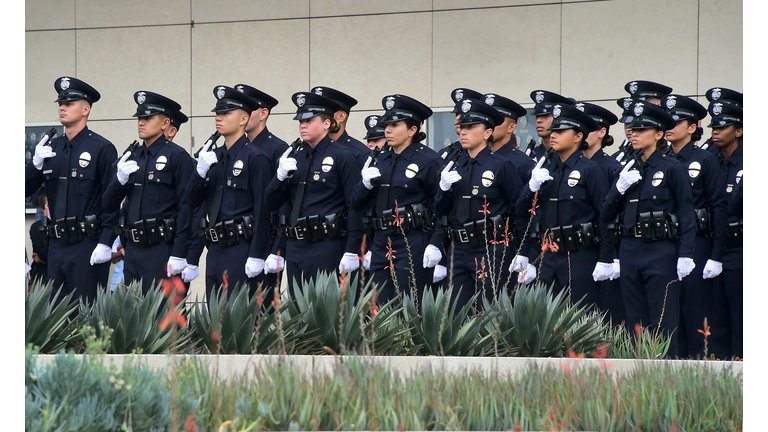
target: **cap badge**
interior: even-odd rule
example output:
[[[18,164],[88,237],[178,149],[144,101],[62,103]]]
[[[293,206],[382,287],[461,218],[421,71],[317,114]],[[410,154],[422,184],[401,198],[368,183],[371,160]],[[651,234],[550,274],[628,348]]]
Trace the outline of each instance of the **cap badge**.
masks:
[[[137,96],[137,101],[139,105],[143,104],[146,100],[146,96],[145,92],[139,92]]]
[[[629,92],[630,94],[634,94],[636,93],[638,88],[637,83],[638,82],[630,82],[629,87]]]
[[[236,85],[236,90],[242,93],[244,93],[244,89],[242,85],[238,85],[237,87]]]
[[[662,182],[664,177],[664,173],[661,171],[657,171],[653,176],[652,180],[652,184],[654,187],[658,187]]]
[[[536,103],[541,103],[544,99],[544,95],[543,91],[537,91],[535,94],[535,99]]]
[[[486,95],[485,102],[486,104],[491,106],[494,104],[495,100],[495,98],[493,94],[488,94],[490,95]]]
[[[585,111],[585,107],[583,103],[579,103],[575,104],[575,106],[576,108],[583,112]]]
[[[389,97],[387,97],[385,104],[386,109],[389,110],[393,108],[395,104],[395,98],[391,96]]]
[[[454,100],[455,98],[456,102],[461,101],[463,98],[463,90],[461,89],[457,89],[454,95]]]
[[[333,158],[329,156],[325,158],[324,158],[322,162],[322,171],[324,172],[328,172],[332,169],[334,162]]]
[[[66,90],[69,88],[70,84],[69,79],[68,77],[65,77],[61,79],[60,86],[62,90]]]
[[[623,106],[625,110],[630,108],[628,107],[630,107],[633,100],[631,99],[633,98],[624,98],[623,102]]]
[[[79,159],[79,163],[80,167],[85,168],[88,166],[91,160],[91,156],[89,152],[84,152],[80,155]]]
[[[555,105],[553,109],[552,114],[554,118],[558,118],[560,116],[561,112],[561,105],[557,104],[559,105]]]
[[[471,101],[469,100],[466,100],[462,101],[462,107],[461,105],[462,112],[466,113],[467,112],[471,109]]]
[[[721,114],[722,112],[722,107],[723,107],[722,103],[714,103],[712,107],[712,113],[716,116]]]
[[[218,99],[220,99],[224,97],[225,93],[225,89],[223,86],[219,86],[217,89],[217,91],[216,95]]]
[[[369,128],[372,128],[376,126],[378,122],[378,117],[376,116],[371,116],[369,120]]]
[[[495,177],[493,172],[489,170],[482,173],[481,181],[484,187],[490,187],[493,183]]]
[[[317,95],[322,95],[323,93],[323,89],[321,87],[317,87],[314,92]]]
[[[167,163],[167,157],[165,156],[161,156],[157,158],[156,163],[156,168],[158,171],[162,171],[165,167]]]
[[[719,88],[714,88],[712,91],[711,96],[712,100],[718,100],[721,96],[721,89]]]
[[[699,176],[701,169],[701,165],[698,161],[694,161],[689,165],[688,170],[689,176],[693,179],[697,178]]]
[[[741,170],[737,172],[736,178],[736,182],[737,184],[740,183],[741,180],[743,175],[743,170]]]
[[[406,168],[405,172],[405,176],[408,178],[412,178],[416,176],[418,174],[419,170],[419,166],[416,164],[409,164]]]
[[[676,97],[674,96],[668,96],[666,101],[666,105],[667,109],[671,109],[675,107],[676,105]]]
[[[305,95],[303,94],[298,94],[296,98],[296,105],[299,107],[303,107],[305,103]]]
[[[580,172],[577,170],[572,170],[568,177],[568,181],[567,182],[570,187],[574,187],[578,184],[581,177]]]
[[[643,113],[644,109],[644,105],[641,103],[636,103],[634,109],[633,113],[634,111],[635,116],[641,116]]]
[[[238,160],[234,162],[233,167],[233,173],[232,171],[233,176],[238,176],[240,175],[243,168],[244,164],[242,160]]]

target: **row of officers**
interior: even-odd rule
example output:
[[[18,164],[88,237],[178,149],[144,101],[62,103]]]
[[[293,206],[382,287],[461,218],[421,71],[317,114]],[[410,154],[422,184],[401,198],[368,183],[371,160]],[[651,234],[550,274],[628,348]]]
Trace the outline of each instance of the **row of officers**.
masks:
[[[541,281],[557,293],[569,289],[572,301],[606,312],[614,323],[624,322],[633,333],[637,325],[662,329],[671,339],[669,357],[698,358],[705,353],[704,318],[711,328],[708,351],[720,359],[742,357],[742,235],[743,137],[742,94],[722,87],[707,91],[708,108],[662,84],[634,80],[625,86],[628,96],[617,101],[623,112],[620,119],[603,107],[542,90],[531,92],[540,144],[517,149],[514,132],[526,109],[507,97],[460,88],[451,93],[459,139],[437,153],[422,143],[426,137],[421,128],[433,110],[411,97],[394,93],[381,99],[385,114],[365,118],[367,146],[344,131],[355,99],[327,86],[292,95],[301,137],[289,145],[271,133],[265,124],[278,100],[247,84],[213,88],[216,131],[194,157],[172,140],[186,118],[177,102],[148,90],[134,93],[139,138],[120,157],[111,142],[87,128],[88,115],[100,96],[94,88],[75,77],[61,77],[54,82],[64,136],[43,136],[26,168],[26,196],[46,185],[51,213],[43,228],[49,240],[48,278],[89,301],[107,284],[113,240],[119,235],[125,251],[125,283],[143,279],[145,291],[152,282],[178,273],[186,283],[199,276],[199,258],[206,247],[206,296],[223,283],[273,289],[280,271],[285,270],[289,281],[312,279],[319,271],[358,272],[361,264],[380,290],[379,303],[395,299],[402,293],[451,284],[459,301],[465,304],[478,292],[477,310],[504,286]],[[622,122],[625,139],[611,156],[602,149],[615,144],[609,128]],[[709,116],[710,139],[701,145],[704,120]]]

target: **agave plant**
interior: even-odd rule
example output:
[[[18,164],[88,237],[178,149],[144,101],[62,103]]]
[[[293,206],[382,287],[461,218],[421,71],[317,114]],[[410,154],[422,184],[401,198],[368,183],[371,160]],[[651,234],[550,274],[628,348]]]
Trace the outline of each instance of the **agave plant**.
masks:
[[[609,358],[630,359],[661,359],[665,357],[672,339],[662,332],[656,332],[651,328],[642,328],[638,325],[635,330],[636,334],[632,335],[624,325],[618,325],[611,328],[608,336],[610,340],[608,354]]]
[[[78,309],[78,303],[71,300],[75,292],[73,292],[60,299],[61,289],[57,290],[52,298],[53,282],[43,283],[38,281],[33,286],[31,290],[27,291],[25,298],[25,346],[31,344],[38,347],[41,353],[53,353],[69,346],[79,333],[79,329],[84,325],[84,318],[88,315],[82,313],[73,318],[73,312]]]
[[[570,306],[570,296],[566,289],[553,297],[547,287],[540,283],[533,285],[522,285],[516,289],[513,304],[505,286],[502,291],[497,302],[492,305],[485,303],[486,309],[494,310],[499,316],[495,324],[504,348],[513,356],[532,357],[561,357],[570,350],[582,352],[593,352],[599,343],[605,343],[602,323],[603,315],[595,313],[590,315],[587,307],[580,307],[581,300],[574,305]]]
[[[193,328],[199,339],[209,352],[229,354],[274,353],[283,348],[277,345],[281,337],[284,342],[286,351],[292,351],[297,342],[303,335],[306,326],[302,322],[300,313],[296,313],[289,300],[283,299],[280,306],[280,320],[282,331],[278,331],[276,314],[271,303],[261,314],[259,296],[251,297],[249,286],[236,285],[233,289],[225,290],[220,288],[214,292],[207,306],[202,302],[196,303],[192,317]]]
[[[96,331],[97,337],[102,338],[101,323],[112,330],[110,353],[121,354],[139,352],[146,354],[156,354],[166,352],[173,348],[179,352],[190,345],[190,332],[183,328],[178,332],[175,343],[172,339],[172,325],[161,329],[161,322],[166,312],[164,298],[160,290],[160,283],[154,285],[147,291],[146,295],[142,294],[142,282],[138,281],[128,286],[118,286],[113,292],[99,291],[96,300],[93,305],[90,324]],[[173,312],[180,312],[184,304],[179,304]]]
[[[429,355],[449,355],[456,356],[485,355],[490,354],[493,347],[493,336],[489,334],[481,335],[481,330],[495,319],[496,311],[486,309],[485,313],[470,318],[468,315],[479,294],[477,293],[464,305],[457,312],[458,304],[458,296],[451,302],[452,287],[446,291],[440,288],[434,296],[430,289],[424,289],[421,304],[421,312],[419,316],[414,300],[408,295],[404,296],[404,315],[407,323],[412,326],[411,334],[415,345],[421,353]]]
[[[329,350],[335,353],[345,354],[350,351],[397,355],[406,349],[401,341],[408,329],[397,317],[401,309],[395,306],[395,299],[379,307],[374,300],[374,295],[380,288],[373,290],[371,280],[365,286],[359,285],[357,275],[350,282],[346,279],[339,280],[335,272],[328,274],[320,271],[314,281],[306,281],[300,284],[294,281],[297,311],[304,313],[307,330],[316,336],[313,353],[325,353]]]

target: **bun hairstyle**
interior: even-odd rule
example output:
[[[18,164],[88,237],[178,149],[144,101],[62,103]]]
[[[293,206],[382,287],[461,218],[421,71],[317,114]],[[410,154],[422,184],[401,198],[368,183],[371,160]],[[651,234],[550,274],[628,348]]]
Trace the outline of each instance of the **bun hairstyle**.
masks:
[[[404,121],[406,125],[409,129],[413,127],[417,127],[417,132],[412,138],[412,143],[420,143],[426,139],[426,135],[421,129],[419,123],[412,119],[405,119]]]
[[[334,134],[339,132],[341,128],[341,127],[337,120],[332,116],[328,114],[321,114],[317,115],[324,121],[326,120],[330,120],[330,127],[328,131],[330,134]]]
[[[667,141],[665,138],[666,134],[663,134],[662,138],[659,139],[656,144],[656,149],[659,150],[663,151],[667,149],[668,145],[667,146]],[[658,128],[654,128],[656,131],[660,131],[665,132]]]
[[[704,131],[702,127],[698,126],[697,126],[696,130],[691,136],[691,142],[698,142],[702,138]],[[695,119],[691,118],[686,119],[688,126],[692,125],[696,125],[698,123]]]
[[[602,123],[598,123],[598,129],[602,128],[606,128],[606,133],[602,140],[601,147],[602,148],[608,147],[614,144],[614,138],[609,134],[610,130],[610,126]]]

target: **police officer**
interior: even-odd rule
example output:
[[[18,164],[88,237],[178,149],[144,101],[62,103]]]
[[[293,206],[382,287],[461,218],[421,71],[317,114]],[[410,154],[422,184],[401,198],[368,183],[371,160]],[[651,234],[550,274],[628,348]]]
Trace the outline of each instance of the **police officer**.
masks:
[[[618,122],[623,124],[623,129],[625,137],[621,144],[618,147],[617,151],[613,154],[613,158],[619,162],[624,166],[629,159],[633,151],[631,140],[632,130],[628,127],[634,118],[632,111],[635,99],[631,97],[623,97],[616,101],[618,106],[623,110]]]
[[[534,198],[540,203],[534,219],[538,223],[546,241],[555,245],[555,250],[543,255],[539,278],[547,286],[552,286],[555,294],[570,286],[572,303],[582,300],[582,306],[594,307],[598,304],[599,284],[595,280],[601,280],[613,274],[613,255],[606,226],[598,221],[600,207],[609,187],[607,176],[597,163],[583,156],[582,151],[588,146],[585,140],[589,133],[597,129],[597,125],[591,117],[572,105],[566,104],[554,104],[551,110],[552,122],[548,139],[552,148],[556,153],[551,160],[549,168],[543,168],[544,160],[539,161],[516,204],[519,214],[527,214],[534,204]],[[531,258],[520,255],[515,258],[510,271],[524,272]]]
[[[290,203],[289,224],[285,230],[288,238],[286,250],[286,274],[289,282],[315,279],[319,270],[328,273],[338,269],[339,273],[347,273],[359,269],[359,256],[363,232],[360,213],[349,210],[353,191],[360,180],[360,167],[348,147],[331,139],[328,133],[338,133],[340,127],[333,115],[342,109],[337,102],[327,97],[309,92],[298,92],[291,97],[297,109],[294,119],[299,121],[299,131],[303,142],[295,153],[291,148],[281,156],[277,169],[266,190],[266,201],[271,210],[276,210],[286,203]]]
[[[452,249],[447,253],[449,266],[453,272],[453,297],[458,297],[458,307],[463,307],[477,291],[481,294],[475,307],[482,308],[482,297],[491,300],[506,281],[508,264],[514,254],[514,240],[522,234],[514,232],[514,222],[508,218],[514,213],[514,202],[522,190],[520,178],[511,162],[492,154],[490,147],[494,128],[504,122],[504,115],[481,100],[464,98],[461,103],[461,115],[458,122],[461,127],[460,142],[465,154],[455,163],[451,160],[441,171],[438,193],[435,198],[438,219],[445,215],[448,221],[446,235],[442,239],[440,232],[436,231],[424,253],[424,267],[433,267],[443,258],[443,254],[452,244]]]
[[[384,125],[380,120],[382,116],[376,115],[371,115],[366,117],[364,123],[367,131],[364,137],[368,149],[372,151],[377,148],[382,150],[386,144]]]
[[[589,147],[583,151],[584,156],[597,163],[604,170],[610,186],[614,181],[623,166],[615,159],[604,153],[603,148],[611,146],[615,141],[609,132],[611,126],[617,123],[618,119],[612,112],[598,105],[586,102],[575,103],[576,108],[589,115],[597,125],[597,129],[587,134],[586,141]],[[599,290],[597,301],[597,305],[600,310],[607,312],[606,316],[613,324],[619,324],[625,320],[624,304],[618,279],[620,275],[620,262],[618,258],[617,240],[621,233],[616,231],[618,224],[614,222],[606,227],[610,234],[603,238],[608,242],[613,253],[613,273],[609,275],[602,273],[598,282]]]
[[[455,132],[460,136],[460,126],[458,122],[462,113],[461,108],[461,104],[464,99],[470,99],[483,100],[483,94],[474,90],[466,88],[457,88],[451,91],[451,98],[454,104],[454,107],[451,112],[455,115]],[[438,151],[438,155],[445,159],[448,154],[461,148],[460,140],[457,140],[446,146]]]
[[[185,150],[165,138],[164,131],[170,127],[171,116],[181,108],[178,103],[162,95],[147,91],[138,91],[133,95],[138,107],[132,117],[138,117],[138,133],[144,144],[132,151],[125,152],[117,165],[117,172],[104,193],[103,206],[106,211],[117,211],[125,197],[120,218],[122,233],[121,243],[125,249],[124,277],[126,285],[143,279],[142,289],[145,294],[154,284],[163,278],[180,273],[187,266],[186,255],[191,240],[190,211],[186,201],[186,188],[193,170],[193,161]]]
[[[716,102],[733,104],[743,109],[743,94],[731,89],[720,87],[715,87],[708,90],[705,95],[710,105]],[[700,146],[704,150],[708,150],[714,154],[717,154],[719,149],[714,145],[712,143],[712,139],[711,137]]]
[[[665,132],[675,127],[675,120],[659,107],[646,101],[635,101],[632,107],[634,118],[631,124],[633,148],[644,152],[641,158],[634,158],[627,163],[604,200],[600,215],[603,223],[610,223],[622,210],[622,238],[619,251],[621,263],[621,286],[626,309],[627,326],[634,335],[635,325],[658,327],[671,339],[668,356],[673,358],[678,356],[677,331],[679,316],[680,284],[675,282],[684,278],[694,270],[695,221],[689,179],[684,167],[676,158],[664,156],[663,150],[666,146]]]
[[[678,330],[679,356],[683,358],[700,358],[704,356],[704,339],[698,330],[704,328],[704,318],[711,318],[713,287],[712,278],[717,277],[722,271],[723,254],[728,242],[727,221],[727,207],[723,185],[725,181],[725,173],[721,171],[716,156],[694,145],[701,137],[703,132],[698,125],[707,114],[706,109],[693,99],[680,95],[670,94],[662,98],[662,106],[676,122],[676,127],[667,131],[666,138],[671,144],[674,155],[685,167],[690,178],[693,205],[696,213],[694,261],[697,268],[702,270],[693,272],[681,282],[680,307],[680,325]]]
[[[383,304],[394,298],[402,292],[409,293],[413,290],[420,298],[423,288],[432,282],[433,272],[422,265],[424,251],[431,237],[433,200],[438,190],[439,155],[421,143],[427,136],[420,129],[422,123],[432,115],[432,110],[422,103],[405,95],[387,95],[381,101],[387,111],[381,120],[385,128],[389,150],[367,160],[361,173],[362,181],[356,188],[352,200],[352,210],[362,211],[372,205],[374,209],[371,222],[374,234],[371,250],[372,281],[380,290],[378,300]]]
[[[541,145],[536,147],[534,153],[536,161],[540,160],[543,155],[550,149],[550,140],[551,130],[549,129],[553,121],[552,110],[555,104],[564,105],[571,105],[575,102],[574,100],[546,90],[535,90],[531,92],[530,97],[536,104],[534,110],[536,131],[541,140]]]
[[[188,122],[188,117],[184,113],[179,110],[171,113],[170,120],[170,124],[168,128],[164,131],[164,135],[169,141],[173,141],[181,126],[181,124]]]
[[[713,302],[714,307],[712,320],[710,324],[712,336],[711,351],[718,359],[728,359],[734,357],[743,358],[743,217],[741,192],[743,180],[743,109],[736,105],[723,102],[713,102],[709,107],[708,112],[713,118],[708,126],[712,129],[713,144],[718,148],[717,158],[725,177],[725,184],[720,187],[725,189],[728,211],[728,226],[729,240],[723,255],[722,266],[722,274],[715,279]]]
[[[652,81],[637,80],[628,82],[624,88],[630,94],[632,98],[648,102],[661,107],[661,98],[672,93],[672,88]]]
[[[49,244],[48,278],[53,280],[54,287],[62,286],[62,296],[76,291],[75,296],[87,301],[94,301],[98,286],[106,287],[109,275],[111,250],[117,224],[117,212],[103,212],[102,196],[107,184],[115,174],[112,164],[117,158],[116,148],[110,142],[87,127],[87,121],[93,104],[100,99],[100,93],[82,80],[72,77],[59,77],[54,84],[57,95],[59,121],[64,127],[65,134],[48,142],[45,137],[37,144],[33,158],[25,167],[25,196],[31,196],[45,183],[52,220],[47,225]]]
[[[268,130],[266,123],[270,114],[278,102],[275,98],[251,86],[243,84],[237,84],[234,88],[255,100],[259,104],[252,113],[245,131],[252,144],[256,146],[270,156],[272,172],[276,169],[280,156],[287,150],[288,144]],[[284,215],[284,220],[287,216],[287,211],[285,207],[281,212],[272,212],[272,234],[274,238],[270,254],[265,262],[265,284],[271,287],[277,286],[277,273],[284,268],[285,238],[278,228],[279,222],[279,214]]]
[[[191,177],[188,190],[190,207],[205,206],[207,217],[205,234],[208,250],[206,262],[206,294],[209,299],[211,292],[226,281],[229,287],[249,284],[252,296],[263,278],[264,261],[268,256],[271,238],[269,234],[270,212],[264,203],[264,192],[271,176],[269,156],[248,141],[245,131],[250,115],[259,104],[251,98],[229,86],[219,85],[212,90],[217,100],[214,108],[216,128],[226,143],[212,151],[208,143],[202,148],[195,173]],[[268,291],[264,298],[271,298]]]
[[[339,125],[339,130],[336,132],[329,133],[330,138],[342,145],[348,147],[362,168],[369,154],[366,146],[358,140],[350,136],[346,131],[346,126],[351,110],[358,102],[356,99],[338,90],[328,87],[320,87],[318,86],[311,89],[311,93],[324,96],[336,102],[341,108],[333,115]]]

